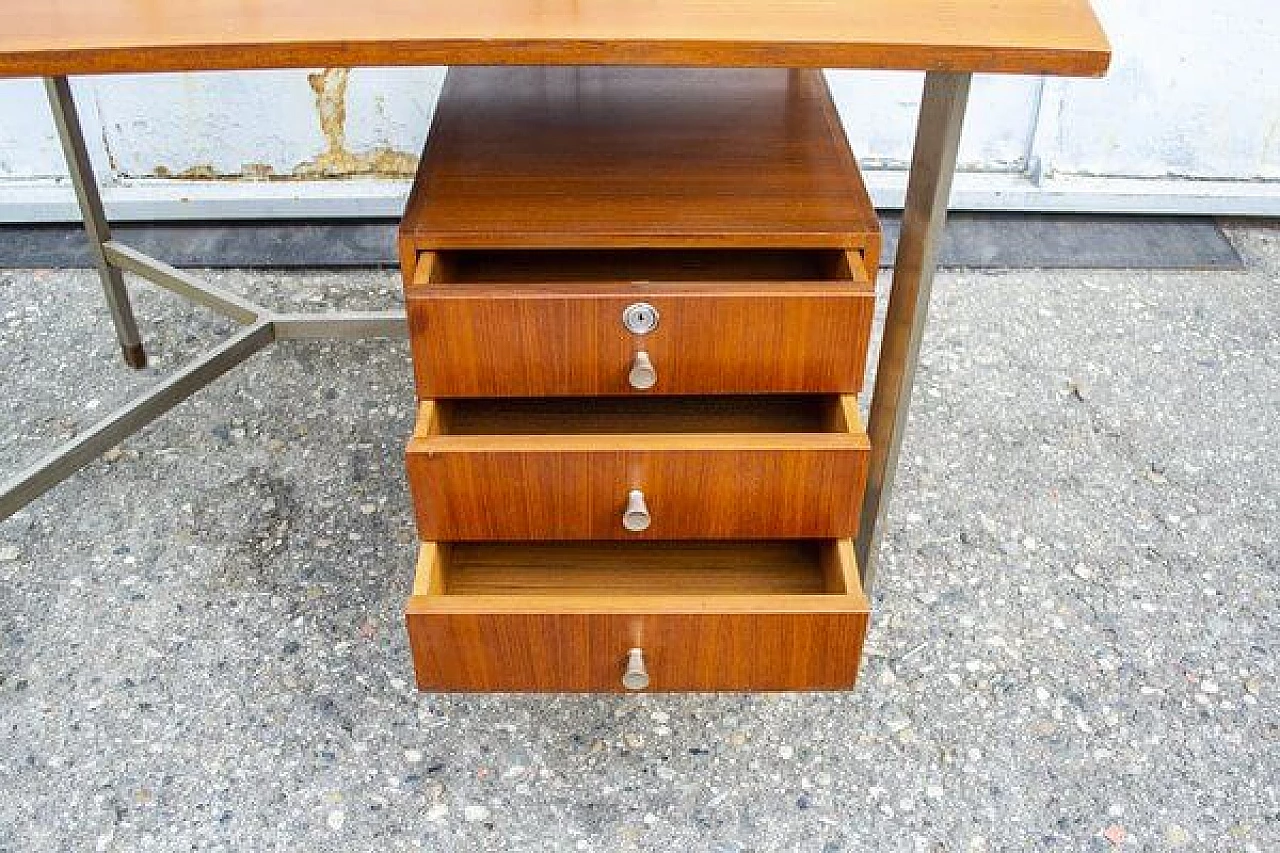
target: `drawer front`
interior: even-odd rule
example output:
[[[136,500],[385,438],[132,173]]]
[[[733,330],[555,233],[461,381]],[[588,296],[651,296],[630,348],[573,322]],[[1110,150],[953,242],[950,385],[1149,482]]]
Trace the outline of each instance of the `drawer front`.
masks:
[[[424,252],[417,256],[406,298],[417,386],[421,398],[651,395],[751,393],[853,393],[862,386],[875,294],[861,252],[794,250],[619,250],[613,251],[491,252]]]
[[[552,438],[541,449],[500,449],[496,440],[490,448],[425,450],[408,454],[408,475],[421,538],[450,540],[657,539],[836,537],[853,535],[866,475],[867,452],[850,443],[821,449],[788,449],[781,438],[776,447],[713,449],[710,437],[704,449],[662,449],[662,436],[615,437],[634,449],[571,449],[567,437],[560,448]],[[633,531],[623,525],[633,489],[642,493],[649,523],[645,530]],[[682,442],[695,445],[699,436],[687,436]]]
[[[651,691],[836,690],[854,686],[868,617],[862,613],[704,613],[697,614],[593,613],[410,613],[406,618],[419,689],[449,691],[621,691],[630,648],[641,648]]]
[[[587,284],[571,293],[510,288],[429,288],[412,291],[407,303],[416,381],[419,397],[808,392],[857,392],[862,386],[873,306],[870,291],[780,284],[772,287],[681,289],[677,285],[619,288]],[[623,319],[632,310],[657,315],[656,327],[645,335],[631,332]],[[646,356],[654,374],[649,381],[633,381],[637,358]]]
[[[423,545],[406,618],[418,684],[422,689],[504,691],[736,690],[847,689],[855,683],[870,608],[859,581],[850,540],[813,542],[640,545],[582,544]]]

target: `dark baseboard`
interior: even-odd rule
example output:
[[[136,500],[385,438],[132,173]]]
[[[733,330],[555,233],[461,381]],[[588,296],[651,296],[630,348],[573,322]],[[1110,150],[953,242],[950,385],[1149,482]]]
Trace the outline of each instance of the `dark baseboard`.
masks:
[[[1243,261],[1212,218],[961,213],[951,216],[940,252],[943,267],[983,269],[1240,269]],[[114,237],[146,253],[179,267],[216,268],[346,268],[393,267],[396,263],[394,220],[344,221],[282,221],[122,224],[114,227]],[[0,226],[0,268],[77,268],[91,266],[83,232],[77,224]],[[886,246],[884,264],[890,264],[899,228],[897,212],[884,215]]]

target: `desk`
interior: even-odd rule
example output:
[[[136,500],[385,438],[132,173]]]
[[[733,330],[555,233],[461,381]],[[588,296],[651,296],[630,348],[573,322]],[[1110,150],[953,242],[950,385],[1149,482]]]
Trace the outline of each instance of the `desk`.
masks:
[[[68,75],[362,65],[633,65],[892,69],[925,71],[926,77],[868,429],[872,450],[856,548],[864,589],[872,582],[883,514],[891,491],[928,307],[937,242],[945,217],[972,73],[982,72],[1090,76],[1104,74],[1111,58],[1108,43],[1086,0],[654,0],[636,4],[620,0],[482,0],[461,4],[430,0],[365,0],[357,8],[324,0],[197,0],[169,4],[137,0],[8,0],[0,10],[0,76],[43,76],[123,356],[133,368],[145,365],[145,353],[122,276],[126,271],[223,314],[242,325],[237,334],[0,487],[0,518],[6,518],[103,452],[277,339],[403,336],[405,329],[401,312],[283,314],[223,291],[113,239],[85,148]]]

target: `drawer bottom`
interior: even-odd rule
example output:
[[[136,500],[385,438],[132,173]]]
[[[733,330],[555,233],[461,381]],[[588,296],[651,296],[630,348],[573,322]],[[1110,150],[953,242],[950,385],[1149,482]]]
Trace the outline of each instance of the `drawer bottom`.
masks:
[[[677,691],[847,689],[856,679],[869,613],[849,540],[801,540],[780,542],[534,543],[424,544],[421,549],[413,594],[407,605],[406,620],[419,688],[432,690],[517,691],[617,691],[627,689]]]

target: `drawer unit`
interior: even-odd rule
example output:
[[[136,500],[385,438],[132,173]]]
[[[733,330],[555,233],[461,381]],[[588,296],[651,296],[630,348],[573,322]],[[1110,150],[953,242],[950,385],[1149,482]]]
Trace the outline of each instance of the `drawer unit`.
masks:
[[[856,679],[869,613],[848,539],[758,543],[519,543],[425,544],[421,549],[413,594],[407,605],[406,618],[418,687],[431,690],[543,691],[847,689]]]
[[[482,251],[424,253],[406,297],[418,397],[834,392],[855,394],[862,386],[875,293],[858,253],[839,250],[696,250]]]
[[[421,537],[430,540],[620,540],[831,538],[850,536],[856,530],[858,502],[865,484],[869,447],[854,397],[833,395],[779,396],[709,397],[482,399],[441,400],[424,402],[407,453],[408,476]]]
[[[398,237],[419,412],[405,458],[422,551],[406,617],[418,685],[429,690],[544,691],[848,689],[855,683],[869,614],[852,550],[871,452],[855,398],[863,387],[881,246],[880,227],[821,71],[776,69],[458,67],[449,69]]]

